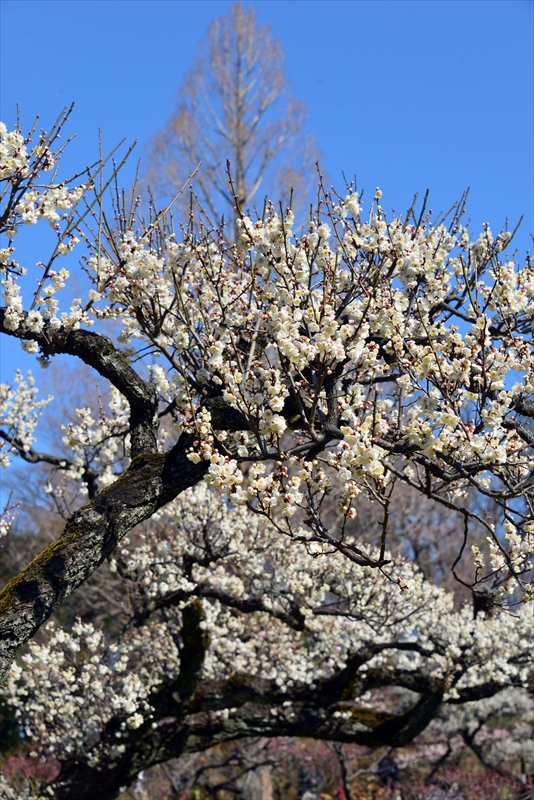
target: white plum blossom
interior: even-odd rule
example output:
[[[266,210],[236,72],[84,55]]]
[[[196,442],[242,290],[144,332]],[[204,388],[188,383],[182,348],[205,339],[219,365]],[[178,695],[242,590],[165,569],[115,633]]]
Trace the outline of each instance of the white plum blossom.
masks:
[[[0,464],[3,468],[8,466],[12,455],[21,450],[28,452],[35,441],[33,434],[42,409],[54,399],[50,396],[42,400],[36,400],[38,391],[32,374],[29,370],[25,379],[20,371],[16,371],[14,379],[14,385],[0,384]]]
[[[247,731],[241,681],[261,697],[266,735],[292,718],[297,702],[321,704],[336,683],[353,671],[345,707],[338,697],[316,712],[340,739],[350,741],[366,709],[378,712],[374,687],[395,686],[432,698],[433,708],[481,700],[506,689],[526,690],[532,683],[534,512],[534,353],[532,345],[534,267],[505,252],[513,239],[506,229],[494,237],[488,224],[473,236],[462,220],[463,200],[446,220],[386,215],[377,188],[368,215],[351,185],[341,197],[320,188],[316,211],[304,228],[291,211],[268,205],[261,219],[239,214],[234,245],[209,219],[196,220],[178,236],[166,209],[141,222],[136,209],[117,207],[114,227],[103,196],[95,189],[100,166],[71,181],[43,183],[40,175],[55,164],[58,129],[29,150],[29,137],[0,126],[0,180],[4,181],[2,230],[10,245],[0,252],[3,302],[0,332],[16,339],[45,366],[59,353],[80,358],[106,386],[97,402],[85,401],[61,424],[59,454],[38,453],[33,447],[36,422],[42,407],[30,376],[1,387],[1,465],[15,456],[50,465],[44,489],[68,520],[64,534],[32,563],[42,585],[40,618],[12,589],[25,574],[7,587],[1,599],[26,624],[25,634],[7,631],[8,662],[58,604],[109,557],[111,575],[124,588],[131,613],[120,630],[105,631],[79,620],[70,631],[50,622],[12,670],[7,695],[35,752],[90,771],[134,769],[132,752],[159,753],[158,735],[173,718],[173,743],[200,727],[224,738],[237,718]],[[463,581],[485,609],[462,605],[391,547],[391,504],[399,486],[437,504],[458,521],[458,558],[448,565],[454,572],[462,557]],[[12,242],[46,219],[58,236],[50,256],[35,266],[20,266]],[[379,532],[371,545],[356,523],[364,501],[374,506]],[[70,252],[80,244],[84,275],[74,292]],[[62,580],[47,577],[48,557],[60,549]],[[25,297],[27,272],[37,288]],[[136,527],[132,543],[123,538]]]
[[[0,121],[0,179],[3,180],[13,175],[13,173],[24,170],[29,158],[26,149],[26,143],[23,136],[19,130],[8,132],[6,125]]]
[[[10,252],[5,254],[3,330],[19,335],[27,352],[36,353],[56,331],[58,336],[109,319],[121,324],[117,343],[127,345],[126,356],[147,352],[159,362],[145,364],[160,399],[171,411],[173,434],[191,435],[190,464],[208,463],[207,479],[235,502],[248,502],[271,517],[278,507],[290,533],[292,517],[310,509],[312,526],[321,537],[320,498],[335,493],[337,506],[347,521],[353,517],[358,495],[377,500],[400,480],[441,502],[458,503],[471,492],[498,500],[521,542],[504,537],[489,521],[486,529],[495,554],[491,561],[494,598],[503,599],[508,578],[529,595],[525,577],[534,545],[526,527],[531,514],[532,437],[520,416],[531,416],[534,362],[528,335],[534,298],[534,277],[530,261],[522,268],[503,254],[511,238],[506,231],[494,237],[488,225],[474,241],[458,217],[433,225],[430,215],[418,222],[385,216],[377,189],[368,218],[364,220],[360,196],[351,189],[337,205],[323,189],[322,211],[299,236],[293,212],[278,214],[271,206],[261,220],[243,216],[237,222],[243,249],[229,246],[216,232],[184,236],[182,242],[159,216],[146,227],[131,225],[91,241],[85,264],[92,287],[62,311],[59,295],[70,279],[69,270],[47,267],[27,312]],[[89,186],[51,185],[41,190],[30,183],[13,209],[10,230],[43,217],[58,224],[60,210],[72,210]],[[266,475],[247,484],[244,471],[253,461],[269,465]],[[212,403],[239,419],[230,431],[218,424]],[[66,253],[78,239],[68,227],[70,239],[59,242],[57,254]],[[168,426],[156,438],[162,447],[170,430]],[[514,497],[523,496],[526,506],[518,511]]]
[[[198,626],[208,637],[200,681],[224,680],[241,673],[274,682],[289,700],[297,686],[314,687],[346,667],[353,654],[374,646],[376,655],[363,658],[358,673],[363,688],[369,674],[400,675],[405,686],[410,674],[442,690],[445,704],[492,682],[495,691],[512,685],[527,689],[534,664],[530,643],[534,634],[532,611],[525,606],[517,615],[473,616],[471,604],[455,610],[454,597],[426,580],[411,562],[400,562],[388,577],[368,567],[359,567],[341,556],[324,553],[307,543],[304,530],[300,542],[288,542],[273,526],[243,507],[231,508],[221,495],[202,484],[182,495],[157,516],[152,528],[136,538],[137,544],[122,549],[112,564],[112,573],[134,592],[141,616],[112,640],[92,625],[79,622],[69,631],[50,623],[45,630],[46,643],[34,643],[11,672],[7,694],[33,750],[40,755],[51,754],[60,760],[74,756],[92,766],[103,764],[112,769],[121,746],[132,732],[172,711],[156,708],[158,693],[178,679],[181,667],[178,639],[182,615],[192,600],[201,604],[204,621]],[[456,716],[477,713],[478,703],[468,703],[464,711],[442,711],[450,726]],[[372,709],[377,698],[355,688],[354,702]],[[115,736],[105,736],[106,724],[116,718]],[[161,618],[156,609],[167,609]]]

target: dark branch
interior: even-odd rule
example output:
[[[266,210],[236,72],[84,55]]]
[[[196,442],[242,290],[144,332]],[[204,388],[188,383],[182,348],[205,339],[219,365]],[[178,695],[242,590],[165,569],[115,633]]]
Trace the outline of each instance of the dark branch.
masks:
[[[6,308],[0,308],[0,332],[25,341],[37,341],[45,358],[62,353],[75,356],[108,380],[126,399],[130,406],[131,457],[157,451],[157,437],[158,419],[157,396],[154,386],[144,380],[134,371],[120,351],[116,349],[109,338],[101,334],[83,330],[66,331],[62,329],[55,330],[47,326],[40,332],[30,331],[26,325],[26,313],[23,322],[17,330],[13,331],[5,326]]]
[[[90,767],[78,758],[64,764],[59,777],[53,784],[58,800],[87,800],[96,796],[108,800],[116,797],[120,786],[129,784],[141,770],[186,753],[202,751],[215,745],[249,736],[294,736],[358,744],[371,747],[405,745],[421,732],[435,715],[441,703],[441,692],[423,694],[407,712],[399,715],[381,713],[368,708],[351,707],[348,713],[334,715],[337,707],[326,702],[319,689],[302,691],[309,699],[299,699],[297,690],[286,693],[274,682],[248,675],[237,675],[226,681],[204,681],[199,686],[192,707],[192,713],[182,716],[176,713],[180,705],[171,701],[166,705],[164,715],[121,737],[121,743],[127,749],[115,766],[105,763],[100,768]],[[212,712],[215,707],[232,710],[225,714]]]
[[[243,613],[266,612],[271,616],[278,619],[295,630],[300,631],[304,630],[306,620],[295,603],[288,613],[268,607],[261,599],[253,597],[247,598],[238,598],[207,585],[199,584],[191,591],[182,590],[173,592],[153,600],[141,611],[136,614],[134,620],[135,625],[141,625],[155,610],[174,607],[189,597],[207,598],[217,600],[227,607],[235,609]]]
[[[0,438],[2,438],[14,447],[20,457],[28,463],[45,463],[56,467],[57,469],[65,471],[77,467],[74,463],[67,459],[62,458],[45,453],[39,452],[30,447],[25,446],[18,437],[13,437],[0,429]],[[86,483],[89,499],[93,499],[96,494],[96,482],[100,474],[90,467],[86,466],[81,476],[82,480]]]
[[[187,452],[192,442],[189,436],[182,436],[178,443],[166,454],[155,453],[138,456],[116,482],[104,490],[95,498],[72,515],[59,539],[49,546],[0,592],[0,680],[4,679],[17,649],[29,639],[67,595],[88,578],[133,527],[152,516],[158,509],[175,498],[183,490],[198,483],[206,472],[209,465],[205,462],[194,465],[187,458]]]

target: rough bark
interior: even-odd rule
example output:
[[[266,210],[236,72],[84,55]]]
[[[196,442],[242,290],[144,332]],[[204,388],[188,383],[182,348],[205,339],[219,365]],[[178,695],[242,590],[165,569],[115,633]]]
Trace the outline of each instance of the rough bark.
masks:
[[[130,403],[131,465],[116,481],[70,517],[60,537],[31,562],[21,574],[10,581],[0,593],[0,682],[4,680],[17,650],[28,641],[62,601],[67,596],[91,575],[130,530],[186,489],[200,481],[208,468],[205,462],[195,465],[186,458],[186,450],[191,444],[190,437],[184,435],[168,453],[156,453],[157,401],[155,389],[135,372],[109,339],[101,334],[80,330],[67,332],[45,329],[39,333],[29,331],[23,323],[15,332],[4,327],[5,309],[0,309],[0,332],[25,340],[37,340],[44,354],[64,353],[75,355],[112,383]]]
[[[5,327],[5,308],[0,308],[0,332],[25,341],[34,341],[38,343],[44,356],[49,357],[55,354],[67,354],[77,357],[109,381],[126,399],[130,406],[131,457],[156,450],[158,419],[157,415],[158,407],[155,387],[142,379],[129,364],[127,360],[107,336],[97,333],[84,330],[74,330],[67,332],[62,329],[54,330],[47,327],[38,333],[27,328],[25,313],[24,321],[17,330],[13,331]]]
[[[284,693],[274,683],[249,676],[235,676],[229,681],[201,682],[192,704],[193,712],[186,715],[176,714],[177,704],[168,699],[166,716],[155,723],[149,723],[119,742],[126,745],[126,752],[118,763],[95,768],[76,759],[64,764],[60,775],[53,785],[58,800],[86,800],[98,796],[103,800],[112,800],[117,797],[120,787],[130,785],[140,771],[183,754],[205,750],[217,744],[247,737],[294,736],[358,744],[372,747],[405,745],[421,732],[435,715],[442,701],[440,690],[425,692],[408,712],[398,715],[377,713],[371,709],[350,707],[350,718],[333,716],[340,706],[323,701],[319,693],[303,692],[303,698],[284,705],[290,695]],[[219,708],[228,708],[233,702],[236,706],[228,718],[214,713]]]
[[[358,669],[380,652],[387,649],[420,650],[416,643],[391,641],[362,648],[352,656],[347,667],[313,687],[304,684],[282,689],[275,681],[248,674],[235,674],[223,680],[202,679],[202,665],[210,641],[200,626],[204,616],[200,601],[196,598],[182,611],[181,654],[181,671],[175,680],[164,682],[149,699],[153,712],[139,729],[132,731],[120,731],[120,739],[115,738],[122,719],[111,718],[99,741],[105,752],[114,744],[120,743],[126,750],[112,765],[104,757],[102,765],[93,768],[76,758],[63,763],[60,775],[52,785],[58,800],[87,800],[97,795],[104,800],[116,798],[120,787],[130,785],[140,771],[184,754],[205,750],[215,745],[245,737],[296,736],[369,746],[401,746],[407,744],[425,728],[435,715],[442,701],[443,687],[441,682],[431,683],[423,673],[395,671],[394,676],[388,668],[368,669],[357,675]],[[392,684],[409,687],[419,695],[410,709],[401,714],[388,714],[357,705],[357,698],[367,691]]]
[[[64,598],[86,580],[133,527],[152,516],[156,511],[184,490],[200,481],[208,468],[205,462],[195,465],[188,460],[185,453],[190,441],[185,435],[168,454],[155,453],[137,456],[129,468],[117,481],[72,515],[60,537],[31,562],[21,574],[10,581],[0,593],[0,680],[4,680],[16,652],[21,645],[28,641]]]
[[[444,680],[431,679],[421,670],[393,670],[387,665],[359,670],[376,655],[386,650],[412,651],[429,655],[416,643],[393,641],[373,644],[360,649],[351,656],[346,667],[316,685],[296,684],[289,688],[280,687],[275,681],[249,674],[234,674],[224,680],[202,679],[202,664],[210,641],[200,626],[204,616],[200,601],[196,598],[182,611],[181,656],[182,668],[177,678],[163,683],[148,699],[154,711],[138,730],[121,732],[120,740],[115,737],[122,720],[118,718],[111,719],[102,734],[100,744],[107,753],[109,746],[119,742],[125,749],[122,755],[112,763],[104,757],[101,766],[89,767],[86,762],[76,758],[63,762],[60,774],[52,785],[58,800],[88,800],[97,795],[104,800],[116,799],[120,788],[131,784],[140,771],[182,755],[205,750],[215,745],[248,737],[288,736],[309,738],[372,747],[403,747],[419,735],[435,716],[443,700]],[[387,686],[403,687],[414,693],[413,705],[402,713],[386,713],[358,703],[358,698],[370,691]],[[463,700],[474,700],[489,696],[503,687],[496,684],[481,684],[461,693]]]

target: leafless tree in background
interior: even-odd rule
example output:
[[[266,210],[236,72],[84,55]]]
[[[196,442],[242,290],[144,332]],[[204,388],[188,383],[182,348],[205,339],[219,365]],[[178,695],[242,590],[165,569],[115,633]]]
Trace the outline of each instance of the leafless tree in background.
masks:
[[[214,221],[234,219],[235,202],[227,173],[227,160],[230,161],[234,189],[243,210],[255,203],[261,207],[266,192],[288,200],[291,187],[299,199],[306,192],[307,178],[314,173],[311,166],[318,156],[318,148],[314,139],[305,132],[305,106],[289,94],[283,68],[284,54],[279,40],[273,37],[268,26],[258,25],[255,10],[238,4],[232,7],[227,15],[216,18],[210,25],[197,58],[180,91],[178,108],[165,128],[154,138],[148,160],[147,177],[157,196],[173,197],[200,161],[201,166],[194,179],[194,191],[201,205]]]

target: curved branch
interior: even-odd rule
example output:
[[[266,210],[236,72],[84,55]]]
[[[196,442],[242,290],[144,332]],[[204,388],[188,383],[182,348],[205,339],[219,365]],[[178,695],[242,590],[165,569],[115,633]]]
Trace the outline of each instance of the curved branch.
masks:
[[[88,800],[96,796],[106,800],[116,797],[119,787],[130,783],[141,770],[183,754],[205,750],[215,745],[249,736],[297,736],[369,746],[401,746],[409,742],[422,731],[434,716],[441,703],[441,693],[425,692],[408,712],[398,715],[380,713],[368,708],[352,708],[344,714],[334,714],[335,710],[321,695],[321,690],[304,690],[310,697],[298,699],[298,689],[286,694],[275,682],[248,675],[237,675],[226,681],[206,681],[200,684],[193,705],[193,713],[183,716],[176,713],[181,707],[170,699],[164,716],[154,722],[148,721],[139,729],[121,737],[125,751],[118,763],[92,767],[77,759],[63,764],[60,775],[52,785],[59,800]],[[226,709],[226,713],[214,713],[213,706]]]
[[[18,437],[11,436],[6,432],[0,429],[0,438],[4,439],[9,444],[14,447],[20,457],[29,463],[46,463],[61,469],[69,469],[75,465],[67,459],[58,457],[47,453],[39,452],[30,447],[26,446]]]
[[[290,613],[268,607],[261,598],[255,597],[239,598],[206,584],[198,584],[194,589],[189,591],[181,590],[175,591],[151,601],[143,610],[135,614],[134,623],[137,627],[142,625],[154,611],[172,607],[181,603],[185,599],[192,597],[211,599],[217,600],[226,607],[232,608],[244,613],[265,612],[297,631],[302,631],[305,627],[305,619],[297,605],[293,603]]]
[[[14,447],[20,457],[25,461],[29,463],[45,463],[54,466],[60,470],[68,470],[77,467],[74,463],[67,459],[58,457],[47,453],[39,452],[23,444],[21,440],[17,437],[12,437],[4,431],[0,429],[0,437]],[[96,482],[99,477],[99,473],[88,465],[84,470],[81,476],[82,480],[86,483],[89,499],[93,499],[96,494]]]
[[[94,571],[133,527],[148,518],[182,491],[201,480],[209,466],[205,461],[195,465],[186,456],[192,442],[190,437],[183,435],[177,444],[166,454],[155,453],[137,456],[119,479],[71,516],[61,536],[30,563],[20,575],[12,579],[0,593],[0,682],[4,679],[18,648],[28,640],[61,602]]]
[[[512,418],[507,418],[502,421],[502,427],[511,430],[515,430],[524,442],[534,448],[534,434],[523,426],[519,420]],[[534,409],[534,403],[532,405]]]
[[[130,406],[131,457],[133,458],[143,453],[151,453],[157,450],[158,405],[155,387],[141,378],[128,363],[121,352],[117,350],[109,338],[101,334],[80,329],[76,330],[53,329],[46,325],[40,333],[30,330],[26,325],[27,313],[23,313],[23,322],[15,331],[5,326],[6,308],[0,308],[0,332],[25,341],[36,341],[45,357],[61,353],[75,356],[108,380],[126,399]]]
[[[366,670],[365,674],[359,673],[360,668],[378,654],[386,650],[395,650],[416,652],[426,657],[433,655],[433,651],[423,647],[416,642],[406,642],[392,641],[368,645],[350,656],[344,669],[335,675],[322,681],[320,685],[322,695],[329,698],[330,702],[337,702],[380,686],[384,685],[384,676],[381,670]],[[415,670],[396,670],[396,683],[413,691],[430,691],[432,688],[427,678]],[[390,677],[386,676],[386,681],[390,682]]]

